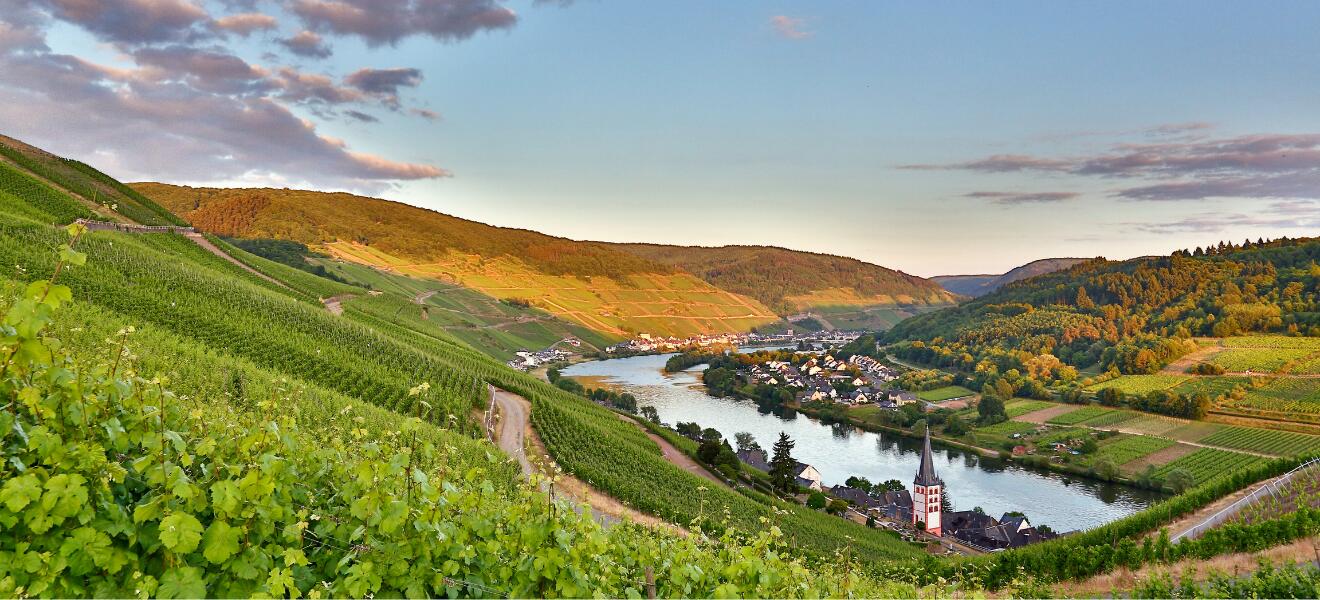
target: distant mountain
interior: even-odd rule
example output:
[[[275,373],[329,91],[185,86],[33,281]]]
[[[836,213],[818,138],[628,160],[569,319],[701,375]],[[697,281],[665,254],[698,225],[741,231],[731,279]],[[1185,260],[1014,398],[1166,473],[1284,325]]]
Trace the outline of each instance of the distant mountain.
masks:
[[[904,307],[915,310],[952,304],[957,298],[930,280],[852,258],[763,246],[686,247],[650,244],[618,244],[614,246],[651,261],[679,268],[723,289],[754,298],[784,316],[803,313],[823,313],[816,316],[833,320],[832,315],[852,327],[856,325],[850,317],[869,307]]]
[[[1033,261],[1013,269],[1001,275],[952,275],[931,277],[931,279],[949,291],[963,296],[978,297],[992,292],[1009,283],[1065,269],[1089,259],[1075,258],[1049,258]]]

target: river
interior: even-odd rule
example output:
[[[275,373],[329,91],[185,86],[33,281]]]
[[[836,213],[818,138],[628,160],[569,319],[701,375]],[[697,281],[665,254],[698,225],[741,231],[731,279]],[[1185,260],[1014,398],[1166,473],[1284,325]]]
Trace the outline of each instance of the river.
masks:
[[[920,440],[884,433],[869,432],[850,425],[829,425],[799,413],[776,414],[763,412],[751,401],[707,395],[699,377],[702,366],[670,375],[662,370],[670,354],[578,363],[563,370],[563,374],[580,380],[589,387],[607,387],[635,395],[640,406],[653,405],[665,424],[691,421],[720,431],[732,444],[735,432],[749,431],[761,446],[769,450],[782,430],[796,442],[794,457],[819,469],[825,485],[842,485],[849,476],[863,476],[875,483],[895,478],[910,486],[919,462]],[[937,446],[934,457],[938,476],[943,478],[956,511],[979,506],[995,517],[1012,510],[1024,512],[1035,525],[1045,524],[1060,532],[1091,528],[1139,511],[1162,497],[1158,493],[1020,465],[1016,463]]]

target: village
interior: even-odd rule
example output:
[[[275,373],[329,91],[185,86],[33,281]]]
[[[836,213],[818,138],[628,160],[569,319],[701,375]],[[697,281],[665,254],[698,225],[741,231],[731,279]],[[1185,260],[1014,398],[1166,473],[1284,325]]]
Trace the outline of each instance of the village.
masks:
[[[824,331],[796,334],[791,329],[779,334],[737,333],[705,334],[680,338],[669,336],[654,336],[648,333],[643,333],[632,339],[605,347],[603,358],[720,348],[736,349],[745,347],[786,346],[820,348],[843,345],[856,339],[865,333],[858,331]],[[570,337],[558,341],[543,350],[517,350],[513,359],[506,361],[506,365],[524,372],[551,364],[569,362],[580,353],[561,347],[566,345],[581,349],[581,340]]]
[[[812,356],[795,365],[792,361],[769,360],[751,365],[739,373],[751,383],[778,386],[791,390],[798,401],[828,401],[850,405],[876,404],[884,408],[896,409],[902,406],[918,402],[917,396],[909,391],[893,388],[889,384],[900,375],[899,371],[867,356],[855,355],[846,360],[840,360],[828,353],[823,356]]]

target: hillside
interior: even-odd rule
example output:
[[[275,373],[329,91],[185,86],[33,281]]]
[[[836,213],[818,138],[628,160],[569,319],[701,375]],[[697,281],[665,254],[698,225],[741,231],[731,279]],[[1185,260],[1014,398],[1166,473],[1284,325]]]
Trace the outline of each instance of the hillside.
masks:
[[[1040,397],[1082,389],[1090,393],[1135,376],[1154,378],[1140,386],[1134,381],[1124,386],[1128,401],[1157,412],[1199,418],[1206,412],[1239,405],[1251,389],[1273,384],[1260,376],[1313,368],[1306,340],[1320,335],[1320,238],[1253,242],[1176,252],[1170,256],[1117,262],[1094,258],[1064,270],[1005,285],[999,290],[953,308],[915,317],[886,333],[886,342],[898,344],[892,351],[904,359],[963,372],[972,387],[1001,383],[1018,395]],[[1293,406],[1294,415],[1320,400],[1320,389],[1300,377],[1270,406]],[[1238,382],[1197,379],[1180,388],[1180,379],[1164,377],[1163,369],[1181,375],[1203,362],[1220,363],[1200,367],[1204,374],[1238,374]],[[1229,343],[1236,336],[1274,334],[1264,342]],[[1208,346],[1221,347],[1216,338],[1237,350],[1211,351]],[[1107,397],[1118,404],[1122,397]]]
[[[1037,260],[1015,268],[1001,275],[958,275],[936,276],[930,279],[951,292],[962,296],[977,297],[995,291],[1007,284],[1032,277],[1065,269],[1086,260],[1078,258],[1051,258]]]
[[[646,259],[602,243],[573,241],[524,230],[495,227],[399,203],[347,194],[267,189],[200,189],[143,182],[133,187],[193,222],[203,230],[229,236],[291,240],[319,248],[338,258],[401,274],[459,284],[499,300],[518,300],[616,339],[642,332],[665,335],[742,331],[777,320],[776,314],[756,300],[717,288],[674,267]]]
[[[751,297],[785,316],[797,313],[820,312],[856,327],[867,327],[849,320],[849,314],[864,316],[860,308],[888,308],[910,311],[906,316],[926,308],[951,304],[955,301],[953,296],[929,280],[851,258],[762,246],[689,247],[649,244],[618,244],[614,246],[648,260],[672,266],[694,274],[713,285],[735,293]],[[893,322],[881,322],[875,329],[886,329]],[[835,323],[840,329],[847,326]]]

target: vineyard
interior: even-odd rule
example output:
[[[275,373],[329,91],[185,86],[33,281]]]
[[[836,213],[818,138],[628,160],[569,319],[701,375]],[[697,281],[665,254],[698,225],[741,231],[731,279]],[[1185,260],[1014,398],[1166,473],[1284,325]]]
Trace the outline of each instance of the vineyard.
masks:
[[[1086,406],[1076,410],[1048,419],[1048,423],[1060,425],[1076,425],[1081,423],[1116,411],[1105,407],[1097,406]]]
[[[1221,430],[1200,440],[1203,444],[1238,449],[1278,456],[1293,456],[1314,453],[1320,451],[1320,436],[1289,432],[1238,427],[1226,427]]]
[[[1096,391],[1107,388],[1113,388],[1130,395],[1142,395],[1155,391],[1170,389],[1188,380],[1188,377],[1179,375],[1151,374],[1149,375],[1124,375],[1115,379],[1090,386],[1087,391]]]
[[[1005,404],[1005,411],[1009,419],[1055,406],[1053,402],[1038,400],[1015,400]]]
[[[19,331],[0,345],[9,349],[0,388],[24,401],[0,413],[3,485],[0,493],[0,567],[0,595],[65,597],[396,596],[640,596],[651,582],[665,595],[914,595],[911,587],[868,579],[846,561],[835,574],[815,572],[783,553],[775,530],[741,539],[726,535],[676,537],[627,526],[604,529],[580,513],[548,503],[531,486],[515,485],[512,465],[479,442],[244,365],[241,360],[207,355],[191,342],[157,330],[138,331],[99,308],[67,304],[69,289],[40,282],[25,288],[23,299],[9,306],[6,320]],[[181,384],[197,390],[194,375],[226,389],[196,396],[168,391],[165,377],[146,378],[139,352],[164,365],[164,352],[176,352],[168,368],[183,369]],[[54,338],[37,337],[52,325],[60,332],[107,336],[111,348],[89,346],[70,356]],[[6,298],[20,286],[5,283]],[[429,392],[419,385],[414,393],[425,399]]]
[[[1161,479],[1165,478],[1175,470],[1184,470],[1190,473],[1195,481],[1199,484],[1224,474],[1231,473],[1254,465],[1264,460],[1258,457],[1240,453],[1209,448],[1203,448],[1157,468],[1155,472],[1155,477]]]
[[[20,166],[92,202],[108,207],[113,207],[116,212],[142,225],[187,225],[184,221],[121,183],[81,162],[56,157],[6,137],[0,136],[0,155]],[[60,218],[59,222],[66,223],[71,220]],[[72,199],[66,197],[66,201],[77,203]]]
[[[1129,411],[1115,410],[1084,421],[1078,424],[1088,427],[1097,428],[1104,428],[1121,425],[1140,417],[1140,413],[1133,411]]]
[[[1121,465],[1136,460],[1174,445],[1174,441],[1161,438],[1142,436],[1124,436],[1114,441],[1110,441],[1101,445],[1099,450],[1093,457],[1093,463],[1104,460],[1110,461],[1115,465]]]
[[[1229,372],[1239,372],[1274,373],[1279,372],[1292,363],[1302,360],[1315,353],[1317,350],[1288,348],[1235,348],[1222,351],[1212,357],[1211,362],[1222,367]]]

